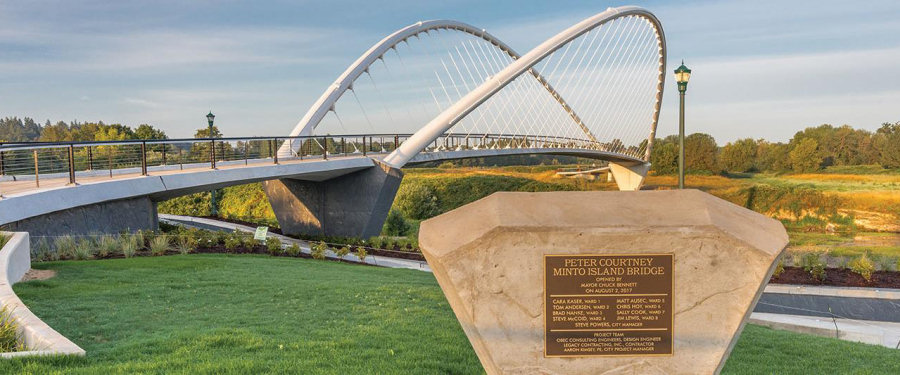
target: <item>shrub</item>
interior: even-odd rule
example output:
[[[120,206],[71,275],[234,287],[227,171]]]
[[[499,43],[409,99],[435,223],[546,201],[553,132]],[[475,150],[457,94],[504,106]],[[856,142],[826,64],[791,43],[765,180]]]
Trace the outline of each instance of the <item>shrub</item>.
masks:
[[[141,246],[139,244],[142,239],[142,237],[138,235],[130,235],[124,234],[120,237],[121,239],[121,246],[123,254],[126,258],[130,258],[134,256]]]
[[[268,237],[266,240],[266,245],[268,252],[272,255],[278,255],[283,252],[282,243],[280,239],[276,237]]]
[[[775,277],[779,277],[784,271],[784,265],[782,260],[779,260],[773,272],[773,276]]]
[[[403,215],[410,218],[418,220],[422,220],[430,218],[440,213],[440,205],[435,192],[431,187],[423,185],[417,185],[405,185],[400,188],[396,198],[396,205]]]
[[[246,248],[248,252],[252,252],[255,247],[260,244],[260,241],[256,240],[253,235],[242,232],[236,232],[238,236],[241,240],[242,245]]]
[[[85,237],[78,241],[74,251],[74,258],[77,260],[84,260],[92,258],[96,247],[94,242],[90,237]]]
[[[164,235],[153,236],[153,239],[149,241],[149,246],[151,254],[159,256],[160,255],[165,255],[165,254],[169,248],[170,243],[169,242],[168,236]]]
[[[360,262],[365,263],[365,259],[368,255],[365,249],[366,248],[360,247],[357,248],[356,256],[359,258]]]
[[[350,253],[350,248],[346,246],[342,246],[344,247],[339,248],[334,251],[338,258],[341,260]]]
[[[383,232],[385,235],[392,236],[405,236],[409,231],[411,227],[407,221],[403,217],[399,211],[391,209],[385,221]]]
[[[880,270],[885,271],[897,271],[897,266],[899,258],[882,255],[877,258],[876,261]]]
[[[156,232],[152,231],[139,231],[140,235],[140,247],[143,248],[145,247],[149,249],[152,242],[158,235]]]
[[[103,258],[107,257],[116,253],[119,249],[119,243],[116,237],[111,235],[104,235],[99,239],[98,250],[98,257]]]
[[[242,242],[239,234],[235,232],[236,233],[231,233],[224,237],[224,244],[226,251],[230,252],[234,252],[237,248],[241,246]]]
[[[310,246],[311,254],[310,254],[314,259],[318,259],[320,260],[325,259],[325,253],[328,247],[324,241],[320,241],[319,243],[314,244]]]
[[[3,306],[0,310],[0,352],[12,352],[24,350],[23,341],[18,329],[18,325],[12,315],[12,311],[7,306]]]
[[[290,256],[294,257],[297,256],[301,253],[301,249],[300,247],[297,243],[293,243],[286,249],[286,253]]]
[[[56,238],[54,242],[54,247],[59,257],[71,259],[75,258],[75,251],[77,247],[77,243],[73,236],[68,235],[64,235]]]
[[[36,242],[33,250],[34,256],[34,260],[39,261],[58,260],[58,254],[52,251],[49,243],[46,238],[42,238]]]
[[[814,252],[810,252],[803,255],[801,261],[802,266],[805,271],[810,273],[813,279],[819,281],[825,281],[825,263],[821,259],[821,254]]]
[[[871,277],[875,270],[875,265],[869,258],[866,253],[852,260],[849,264],[851,271],[860,275],[868,282],[871,281]]]
[[[177,247],[178,251],[182,254],[188,254],[195,251],[198,246],[198,242],[197,238],[192,236],[189,234],[183,234],[178,237],[178,242]]]
[[[379,248],[381,247],[382,239],[379,237],[373,237],[369,239],[368,244],[370,247],[375,248]]]

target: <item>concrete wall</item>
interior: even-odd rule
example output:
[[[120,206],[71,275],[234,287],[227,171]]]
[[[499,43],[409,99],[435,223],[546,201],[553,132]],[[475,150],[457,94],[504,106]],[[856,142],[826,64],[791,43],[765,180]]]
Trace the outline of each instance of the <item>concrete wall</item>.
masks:
[[[91,205],[72,208],[38,216],[3,225],[4,230],[23,232],[29,232],[33,237],[71,234],[108,233],[118,233],[123,231],[150,230],[157,230],[157,211],[156,204],[147,196],[99,203]]]
[[[32,313],[13,291],[12,285],[20,280],[30,268],[30,249],[28,233],[3,233],[12,237],[0,251],[0,305],[5,307],[11,312],[11,316],[16,322],[27,351],[7,353],[0,353],[0,357],[4,358],[39,355],[85,355],[84,350],[57,332]]]
[[[366,238],[380,234],[383,225],[403,177],[402,172],[376,161],[374,167],[323,181],[311,181],[295,179],[285,179],[266,181],[264,186],[282,231],[286,234],[304,234],[338,236],[350,236]]]

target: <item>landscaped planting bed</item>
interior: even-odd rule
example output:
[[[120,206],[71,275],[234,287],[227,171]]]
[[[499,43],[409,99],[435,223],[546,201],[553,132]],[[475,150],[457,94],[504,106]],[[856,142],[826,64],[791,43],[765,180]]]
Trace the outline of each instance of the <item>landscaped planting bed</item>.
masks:
[[[484,372],[432,274],[423,272],[260,255],[197,254],[83,261],[58,261],[35,264],[36,268],[58,271],[54,278],[16,284],[15,291],[35,313],[54,328],[87,350],[87,357],[35,358],[0,361],[0,373],[54,373],[77,374],[120,373],[195,373],[222,374],[279,373],[326,374],[476,374]],[[724,370],[724,374],[900,373],[900,350],[785,332],[751,325],[745,329]]]

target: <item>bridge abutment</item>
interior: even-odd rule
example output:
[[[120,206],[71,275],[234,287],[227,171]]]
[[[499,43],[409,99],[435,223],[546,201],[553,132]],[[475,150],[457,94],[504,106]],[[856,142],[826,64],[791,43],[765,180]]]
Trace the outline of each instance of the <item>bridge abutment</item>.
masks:
[[[295,235],[299,234],[354,237],[366,238],[379,235],[403,177],[403,172],[373,159],[375,163],[373,167],[323,181],[313,181],[294,179],[284,179],[265,181],[264,188],[283,233]]]
[[[609,166],[611,174],[615,181],[620,191],[636,191],[640,189],[648,172],[650,167],[650,163],[621,163],[609,162]]]
[[[114,234],[122,232],[133,232],[139,230],[156,230],[158,226],[157,205],[147,196],[110,201],[72,208],[33,217],[2,225],[3,230],[22,232],[28,232],[33,240],[42,236],[79,235],[92,234]]]

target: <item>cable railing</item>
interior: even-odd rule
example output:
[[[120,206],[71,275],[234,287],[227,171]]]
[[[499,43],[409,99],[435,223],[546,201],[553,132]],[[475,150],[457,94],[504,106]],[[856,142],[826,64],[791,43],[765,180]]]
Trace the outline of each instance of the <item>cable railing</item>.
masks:
[[[368,134],[364,135],[327,135],[305,136],[205,138],[71,142],[0,142],[0,184],[0,194],[49,186],[74,185],[83,179],[114,178],[118,176],[145,176],[153,172],[176,171],[190,169],[215,169],[264,164],[276,164],[316,159],[357,156],[366,157],[391,153],[412,135],[408,134]],[[546,148],[587,149],[603,151],[616,149],[616,142],[602,143],[582,139],[536,135],[490,134],[460,134],[446,133],[421,152],[436,152],[493,149]],[[290,153],[278,152],[283,149]]]

